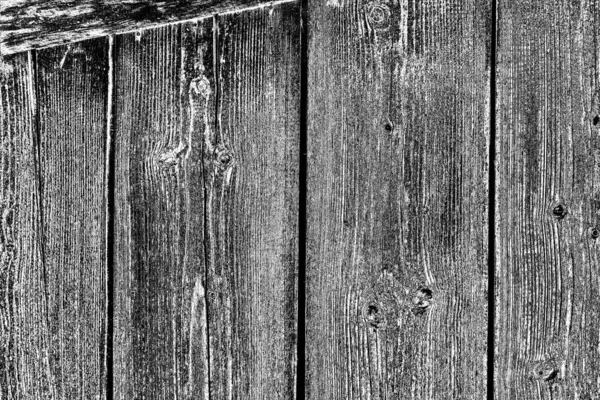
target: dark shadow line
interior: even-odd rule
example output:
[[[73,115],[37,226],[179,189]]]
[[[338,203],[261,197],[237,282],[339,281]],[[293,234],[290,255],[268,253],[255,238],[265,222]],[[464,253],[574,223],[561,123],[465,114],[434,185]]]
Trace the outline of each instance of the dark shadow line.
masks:
[[[307,137],[308,87],[308,39],[307,35],[308,25],[308,0],[301,0],[300,11],[300,111],[299,135],[300,139],[299,198],[298,235],[299,239],[298,246],[299,257],[298,261],[298,305],[297,366],[296,399],[305,399],[306,359],[305,349],[306,343],[306,279],[307,275],[306,271],[307,207]]]
[[[115,260],[114,251],[115,243],[114,239],[115,213],[115,192],[116,188],[115,177],[115,149],[113,131],[114,133],[114,109],[115,75],[114,61],[115,57],[114,36],[109,36],[106,65],[108,77],[107,86],[108,90],[106,108],[106,172],[106,192],[105,196],[106,210],[106,260],[107,264],[106,269],[106,390],[106,400],[112,400],[114,395],[114,368],[113,361],[114,339],[114,278]]]
[[[487,378],[488,398],[494,397],[494,377],[495,333],[495,292],[496,288],[495,283],[495,247],[496,191],[496,166],[495,162],[496,154],[496,78],[497,46],[497,0],[492,0],[491,42],[490,69],[490,127],[489,150],[488,215],[488,304],[487,371],[488,369]]]

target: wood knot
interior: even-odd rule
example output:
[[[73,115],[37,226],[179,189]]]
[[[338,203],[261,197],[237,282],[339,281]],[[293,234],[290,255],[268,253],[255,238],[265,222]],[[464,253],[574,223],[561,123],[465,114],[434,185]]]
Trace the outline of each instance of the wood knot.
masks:
[[[593,125],[596,126],[600,123],[600,116],[596,115],[593,119]]]
[[[384,129],[388,132],[390,132],[394,130],[393,125],[389,122],[388,122],[384,124]]]
[[[386,5],[376,1],[366,4],[366,19],[370,26],[377,30],[382,30],[388,28],[390,24],[391,16],[391,12],[390,8]]]
[[[379,328],[384,326],[386,321],[384,313],[381,306],[378,302],[372,301],[374,302],[370,302],[363,307],[362,314],[364,321],[374,328]]]
[[[412,300],[413,305],[414,305],[411,311],[414,315],[423,315],[431,303],[430,301],[432,298],[432,292],[429,288],[421,287],[415,293]]]
[[[559,372],[557,366],[553,360],[548,360],[535,364],[530,372],[532,377],[537,380],[549,382],[557,378]]]
[[[588,228],[588,234],[590,237],[591,238],[595,240],[599,238],[600,236],[600,231],[594,226],[590,227],[592,228]]]
[[[232,152],[228,149],[224,147],[221,147],[215,150],[215,162],[220,169],[226,169],[232,166],[234,160]]]
[[[189,88],[190,93],[201,96],[206,99],[209,97],[212,92],[208,78],[205,76],[201,76],[191,80]]]
[[[568,213],[566,206],[562,204],[559,204],[553,208],[552,213],[556,220],[563,220]]]
[[[172,148],[167,150],[160,155],[159,160],[163,165],[167,166],[171,166],[176,165],[185,154],[185,152],[187,149],[187,145],[182,142],[181,141],[176,148]]]

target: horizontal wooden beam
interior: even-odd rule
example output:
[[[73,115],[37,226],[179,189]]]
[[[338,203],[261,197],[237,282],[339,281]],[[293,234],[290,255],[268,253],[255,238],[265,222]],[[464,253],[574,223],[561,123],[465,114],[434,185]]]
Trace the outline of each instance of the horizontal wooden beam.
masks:
[[[40,48],[63,44],[106,35],[124,33],[146,28],[208,16],[212,14],[229,12],[259,6],[266,6],[290,0],[269,1],[265,0],[67,0],[0,0],[0,56]]]

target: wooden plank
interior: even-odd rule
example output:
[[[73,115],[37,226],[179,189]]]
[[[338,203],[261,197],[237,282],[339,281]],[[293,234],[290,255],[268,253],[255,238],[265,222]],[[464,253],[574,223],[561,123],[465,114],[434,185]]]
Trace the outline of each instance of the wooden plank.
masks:
[[[297,311],[299,151],[300,20],[299,3],[289,3],[270,9],[261,9],[220,17],[217,44],[219,91],[217,130],[208,138],[205,161],[207,169],[206,207],[210,345],[211,399],[295,399]]]
[[[42,238],[40,228],[40,198],[36,163],[35,104],[33,64],[28,53],[0,59],[0,177],[2,181],[0,193],[1,220],[0,245],[0,399],[16,399],[25,398],[36,399],[51,398],[55,377],[50,372],[50,335],[47,317],[48,300],[45,283],[41,249]]]
[[[11,54],[34,48],[40,48],[112,34],[128,32],[144,28],[155,27],[162,24],[207,16],[220,12],[279,3],[284,0],[114,0],[0,0],[0,55]]]
[[[114,399],[152,398],[189,398],[208,399],[208,359],[204,241],[204,192],[203,157],[204,137],[214,124],[215,115],[212,46],[212,18],[184,25],[170,26],[115,38],[115,242],[114,281],[115,302],[114,351]]]
[[[106,145],[108,78],[108,39],[96,39],[68,47],[58,47],[37,52],[37,84],[39,115],[39,147],[42,244],[41,251],[47,306],[46,318],[49,332],[49,366],[53,381],[53,398],[103,398],[105,393],[106,301],[106,252],[105,235]]]
[[[106,39],[82,43],[69,49],[62,47],[38,53],[36,65],[31,53],[5,58],[0,66],[0,115],[2,182],[1,288],[0,373],[0,398],[16,399],[104,398],[105,386],[106,304],[104,220],[106,97]]]
[[[488,211],[489,82],[490,78],[491,0],[395,1],[330,0],[309,2],[308,85],[308,134],[306,369],[307,399],[482,399],[486,396]]]
[[[552,2],[499,1],[497,83],[497,216],[495,221],[497,236],[496,259],[497,305],[495,382],[497,399],[594,399],[599,397],[598,371],[600,367],[599,345],[600,313],[598,298],[600,293],[599,266],[600,192],[598,124],[600,112],[599,60],[600,56],[600,4],[594,0],[571,1],[560,0]]]

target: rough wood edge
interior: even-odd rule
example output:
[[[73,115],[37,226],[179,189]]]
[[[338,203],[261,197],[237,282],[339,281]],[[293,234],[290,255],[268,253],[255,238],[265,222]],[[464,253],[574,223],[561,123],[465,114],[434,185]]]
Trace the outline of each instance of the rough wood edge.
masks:
[[[159,15],[151,15],[148,19],[136,20],[134,14],[139,12],[139,8],[131,7],[128,13],[123,14],[115,11],[115,19],[94,18],[85,20],[76,14],[67,18],[64,17],[64,13],[56,13],[57,17],[45,18],[40,18],[34,23],[19,22],[20,16],[16,13],[11,14],[5,12],[5,6],[0,11],[0,53],[0,57],[7,55],[33,50],[73,43],[103,36],[124,34],[146,29],[155,28],[177,23],[189,22],[209,17],[218,14],[226,14],[266,7],[273,7],[282,3],[292,2],[298,0],[221,0],[215,3],[207,0],[205,4],[197,4],[201,1],[185,6],[178,6],[169,12]],[[122,4],[109,6],[117,10]],[[52,15],[51,9],[44,9],[48,14]]]

